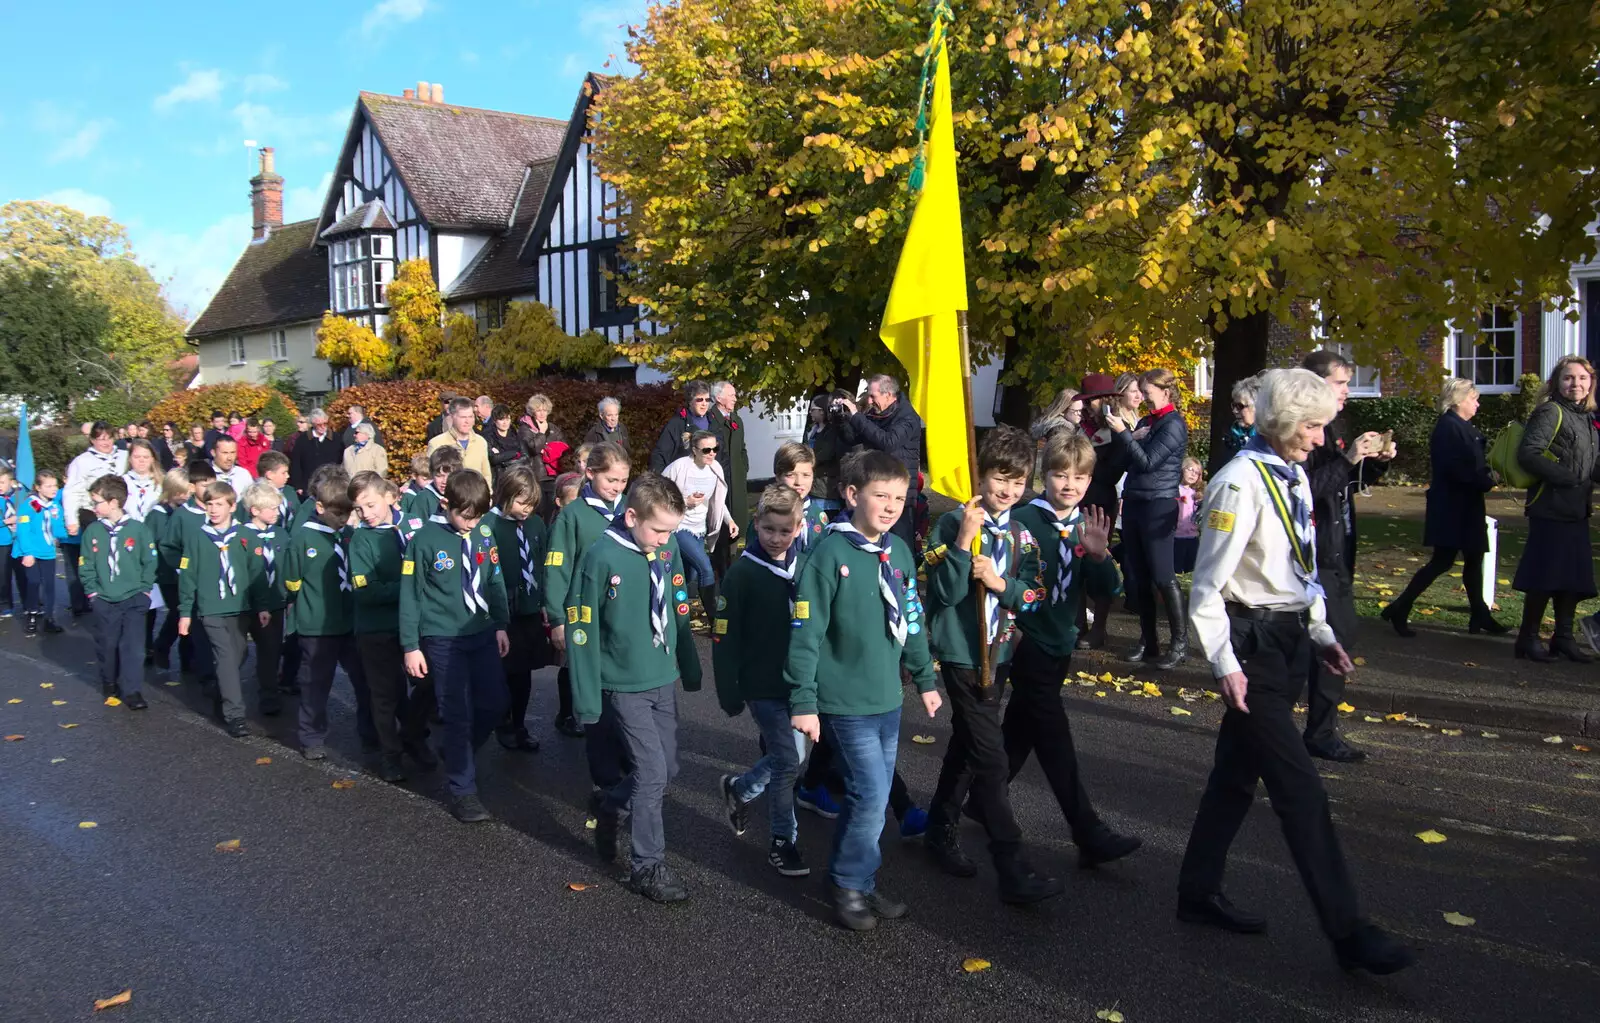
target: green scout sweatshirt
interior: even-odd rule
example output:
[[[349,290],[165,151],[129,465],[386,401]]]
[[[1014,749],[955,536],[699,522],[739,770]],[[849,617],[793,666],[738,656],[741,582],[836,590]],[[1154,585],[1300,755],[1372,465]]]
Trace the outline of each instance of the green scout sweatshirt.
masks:
[[[485,518],[493,531],[500,556],[510,612],[513,617],[529,617],[545,613],[544,579],[547,532],[544,523],[535,515],[521,522],[502,515],[498,509],[492,509]],[[523,556],[524,545],[527,553]]]
[[[179,565],[184,555],[184,549],[189,530],[198,532],[201,525],[206,521],[203,508],[191,500],[178,506],[169,508],[167,519],[160,535],[156,540],[160,563],[159,572],[167,575],[167,581],[175,585],[178,581]]]
[[[248,572],[249,536],[229,519],[227,527],[234,535],[226,542],[227,566],[231,569],[232,581],[230,586],[223,564],[223,549],[211,535],[204,532],[205,517],[193,519],[181,510],[180,529],[183,535],[183,552],[178,565],[180,618],[237,616],[245,611],[249,579]]]
[[[580,558],[603,534],[613,520],[578,497],[563,507],[552,524],[545,556],[545,606],[551,625],[562,623],[569,603],[569,592],[574,584]]]
[[[440,496],[431,486],[410,492],[403,496],[401,504],[402,515],[408,519],[419,519],[425,522],[439,511],[441,505]]]
[[[989,592],[971,578],[973,553],[957,546],[964,514],[959,508],[941,516],[927,542],[927,600],[930,622],[930,638],[933,655],[945,664],[975,669],[980,662],[979,615],[976,605],[978,591]],[[1001,609],[998,637],[990,647],[990,669],[1007,663],[1014,652],[1019,618],[1032,613],[1041,598],[1038,544],[1027,528],[1007,528],[1008,552],[1004,592],[998,595]],[[982,555],[994,557],[994,536],[986,529],[980,531]]]
[[[1013,514],[1037,538],[1040,551],[1042,595],[1035,612],[1021,617],[1018,623],[1023,633],[1048,655],[1059,658],[1070,656],[1076,648],[1078,611],[1086,592],[1090,598],[1110,599],[1121,592],[1121,584],[1116,564],[1109,555],[1097,562],[1084,555],[1081,549],[1081,518],[1069,527],[1067,541],[1072,558],[1069,565],[1066,598],[1057,604],[1053,598],[1062,569],[1059,534],[1054,509],[1048,511],[1033,503],[1016,509]]]
[[[807,553],[820,542],[830,521],[830,516],[824,511],[820,500],[814,500],[807,498],[803,508],[803,526],[797,538],[802,554]],[[756,533],[756,520],[753,514],[748,520],[737,542],[737,548],[740,552],[752,545],[759,545],[759,539]]]
[[[429,521],[411,538],[401,568],[402,578],[399,613],[400,642],[406,652],[419,650],[421,637],[456,637],[476,635],[489,630],[504,630],[509,620],[506,592],[498,549],[488,522],[481,522],[465,535],[449,526]],[[469,546],[474,571],[480,571],[481,595],[487,604],[487,611],[479,604],[468,610],[465,594],[461,559],[467,555],[463,544]]]
[[[904,585],[899,599],[901,616],[907,623],[907,638],[902,647],[888,630],[885,602],[879,592],[879,556],[859,549],[838,532],[828,532],[810,554],[800,572],[795,615],[784,672],[792,714],[816,713],[857,716],[885,713],[902,706],[901,666],[908,670],[920,693],[934,691],[935,684],[921,601],[916,597],[913,557],[903,541],[886,533],[879,543],[892,543],[890,564]]]
[[[116,603],[151,590],[155,586],[159,555],[146,523],[124,516],[114,539],[105,520],[97,519],[84,529],[80,546],[79,575],[84,592],[96,595],[109,602]],[[110,569],[114,557],[116,565],[115,575]]]
[[[249,576],[246,610],[276,612],[287,608],[289,598],[285,580],[286,558],[290,540],[288,531],[281,523],[261,530],[248,522],[240,527],[249,542],[248,572]],[[271,553],[270,569],[268,558]]]
[[[608,537],[602,537],[585,553],[565,608],[567,658],[572,682],[574,712],[580,721],[591,724],[600,718],[602,691],[643,692],[668,686],[681,678],[686,692],[701,689],[701,666],[692,631],[683,566],[675,537],[647,556]],[[658,558],[667,569],[667,620],[665,642],[658,646],[654,640],[651,618],[651,566]]]
[[[421,524],[421,519],[414,528],[410,520],[402,518],[395,527],[369,527],[364,524],[356,526],[349,543],[350,569],[354,592],[354,632],[359,633],[397,633],[399,629],[399,613],[404,555],[403,547],[408,544]]]
[[[293,530],[282,570],[290,601],[294,602],[296,630],[299,635],[314,637],[348,635],[354,628],[353,591],[347,553],[342,533],[314,519]]]
[[[795,620],[788,581],[776,573],[767,560],[745,554],[734,561],[725,574],[716,603],[718,613],[713,625],[713,664],[719,703],[729,715],[738,715],[746,701],[760,699],[789,700],[790,692],[783,673]],[[796,557],[796,583],[805,558]]]
[[[286,485],[278,489],[282,495],[279,518],[275,526],[290,531],[297,523],[295,521],[302,503],[293,487]],[[242,492],[235,512],[235,521],[242,524],[251,520],[250,509],[245,505]],[[264,482],[266,477],[258,477],[257,482]],[[300,522],[305,521],[301,517]]]

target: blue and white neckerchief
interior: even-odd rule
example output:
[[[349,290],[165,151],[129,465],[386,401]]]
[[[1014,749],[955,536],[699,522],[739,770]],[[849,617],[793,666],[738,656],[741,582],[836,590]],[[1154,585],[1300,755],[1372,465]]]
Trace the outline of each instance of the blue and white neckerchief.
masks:
[[[143,520],[156,502],[158,480],[154,477],[146,477],[130,471],[122,476],[128,487],[128,499],[125,503],[125,509],[135,518]]]
[[[607,529],[605,535],[624,547],[644,556],[649,564],[651,587],[651,596],[649,612],[653,646],[660,648],[668,647],[668,629],[669,614],[667,596],[667,567],[656,551],[646,552],[636,543],[628,529],[619,522]]]
[[[126,514],[123,518],[114,522],[103,518],[98,521],[105,527],[109,535],[108,572],[111,580],[115,580],[119,572],[118,553],[118,544],[119,534],[124,525],[130,520]]]
[[[481,563],[477,560],[474,545],[474,531],[468,530],[463,532],[450,527],[461,539],[461,575],[460,579],[463,599],[469,615],[489,612],[489,604],[483,590],[484,569]]]
[[[180,505],[180,509],[199,516],[205,516],[205,510],[203,506],[197,505],[186,501],[184,504]]]
[[[621,496],[613,503],[609,504],[599,497],[589,481],[585,481],[580,489],[579,496],[585,503],[610,520],[614,520],[623,512],[623,502]]]
[[[290,518],[290,512],[288,498],[280,490],[279,515],[279,523],[288,523]]]
[[[310,520],[305,523],[303,527],[329,535],[332,539],[340,592],[353,592],[348,567],[348,555],[344,545],[341,541],[339,531],[321,522]]]
[[[805,553],[811,545],[812,531],[812,523],[810,517],[810,512],[812,505],[812,500],[809,496],[803,499],[802,510],[801,529],[791,549],[796,549],[801,553]]]
[[[275,585],[275,553],[272,541],[276,535],[273,527],[263,527],[252,522],[246,523],[246,527],[256,534],[256,538],[261,544],[261,555],[263,559],[265,570],[265,574],[269,587]]]
[[[30,502],[36,515],[40,520],[41,524],[40,529],[42,535],[47,542],[54,544],[54,530],[53,523],[56,518],[62,514],[57,502],[60,493],[56,499],[44,501],[37,495],[30,495]]]
[[[1067,600],[1071,582],[1074,560],[1074,545],[1069,542],[1074,532],[1080,525],[1082,518],[1081,508],[1076,507],[1069,512],[1067,519],[1061,519],[1056,510],[1047,500],[1040,498],[1032,501],[1030,505],[1041,508],[1058,537],[1058,555],[1060,563],[1051,595],[1052,606]]]
[[[219,557],[218,597],[224,601],[238,592],[234,567],[231,562],[230,547],[237,534],[238,529],[237,524],[230,522],[225,531],[219,530],[208,521],[202,524],[202,531],[217,548]]]
[[[1323,595],[1324,591],[1317,578],[1314,525],[1308,483],[1301,468],[1288,463],[1272,449],[1266,440],[1258,435],[1252,438],[1237,456],[1252,461],[1258,470],[1274,511],[1285,531],[1291,551],[1294,573],[1301,583],[1308,604]]]
[[[885,533],[881,538],[881,544],[870,541],[848,520],[832,523],[830,530],[841,534],[859,550],[876,555],[879,561],[879,591],[885,605],[886,624],[890,635],[901,647],[906,643],[908,628],[901,607],[901,582],[895,576],[890,560],[893,541],[892,534]]]
[[[989,542],[990,554],[996,574],[1004,579],[1010,564],[1010,513],[1009,509],[996,516],[986,512],[982,529]],[[984,587],[983,594],[986,628],[986,642],[991,645],[999,638],[1003,614],[999,595]]]
[[[530,595],[537,593],[537,581],[531,545],[526,533],[527,518],[520,520],[508,520],[514,523],[517,539],[520,570],[524,593]]]
[[[380,523],[376,526],[368,527],[363,522],[360,528],[371,528],[379,530],[392,530],[397,542],[400,554],[404,557],[409,539],[402,527],[403,519],[403,512],[397,507],[393,509],[391,521],[386,523]]]
[[[789,606],[789,618],[793,622],[797,595],[797,572],[799,565],[799,551],[797,545],[792,545],[787,549],[781,562],[773,560],[759,543],[749,543],[744,550],[741,557],[750,559],[786,583]]]

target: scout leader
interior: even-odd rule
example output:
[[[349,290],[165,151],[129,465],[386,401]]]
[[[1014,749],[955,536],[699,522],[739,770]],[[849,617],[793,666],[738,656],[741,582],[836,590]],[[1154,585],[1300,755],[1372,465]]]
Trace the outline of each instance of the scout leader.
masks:
[[[604,790],[596,808],[595,846],[603,861],[615,860],[619,817],[626,812],[631,818],[630,889],[658,903],[683,901],[688,895],[666,864],[662,806],[666,786],[678,771],[675,681],[681,679],[686,692],[701,689],[701,667],[693,636],[676,532],[686,511],[683,496],[675,484],[659,474],[646,473],[633,483],[624,512],[584,556],[565,610],[575,712],[585,725],[601,723],[600,734],[618,734],[629,768],[613,786]]]
[[[1003,902],[1028,905],[1063,893],[1061,880],[1038,874],[1021,855],[1022,834],[1009,800],[1009,766],[1002,735],[1000,698],[1017,636],[1016,619],[1034,612],[1043,594],[1038,547],[1032,534],[1012,517],[1011,509],[1022,497],[1034,461],[1035,446],[1029,435],[1006,425],[987,433],[978,453],[978,497],[941,517],[929,540],[927,586],[933,656],[938,657],[957,725],[943,760],[925,842],[935,862],[948,874],[971,878],[978,870],[958,844],[963,799],[970,789],[974,815],[985,825]],[[980,679],[981,645],[987,648],[989,679]]]

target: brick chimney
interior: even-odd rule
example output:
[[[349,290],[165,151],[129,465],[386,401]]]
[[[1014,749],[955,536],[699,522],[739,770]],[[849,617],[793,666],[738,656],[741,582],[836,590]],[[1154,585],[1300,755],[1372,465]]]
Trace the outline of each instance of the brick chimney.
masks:
[[[274,172],[274,151],[272,147],[264,147],[259,150],[260,172],[250,180],[253,221],[253,241],[261,241],[268,237],[272,230],[283,225],[283,177]]]

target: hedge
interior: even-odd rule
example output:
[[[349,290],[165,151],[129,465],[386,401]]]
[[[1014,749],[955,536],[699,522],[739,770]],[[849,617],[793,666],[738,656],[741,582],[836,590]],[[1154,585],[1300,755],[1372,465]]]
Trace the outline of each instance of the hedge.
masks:
[[[244,416],[255,416],[276,399],[277,403],[269,411],[278,425],[280,436],[293,429],[293,418],[299,411],[294,402],[276,390],[262,385],[244,382],[227,382],[172,393],[149,410],[147,418],[153,424],[176,423],[181,435],[186,435],[191,425],[209,425],[211,411],[236,412]]]
[[[529,396],[540,392],[552,401],[551,421],[562,429],[573,449],[563,462],[563,468],[569,467],[577,446],[597,417],[596,405],[603,397],[614,397],[622,404],[621,420],[630,433],[634,472],[643,471],[665,421],[681,407],[681,391],[667,384],[645,385],[553,377],[524,381],[454,381],[412,380],[369,383],[344,389],[325,406],[336,427],[343,428],[347,408],[358,403],[381,431],[394,475],[402,475],[410,458],[425,448],[427,427],[441,412],[440,394],[446,389],[471,398],[483,393],[509,406],[519,418]]]

